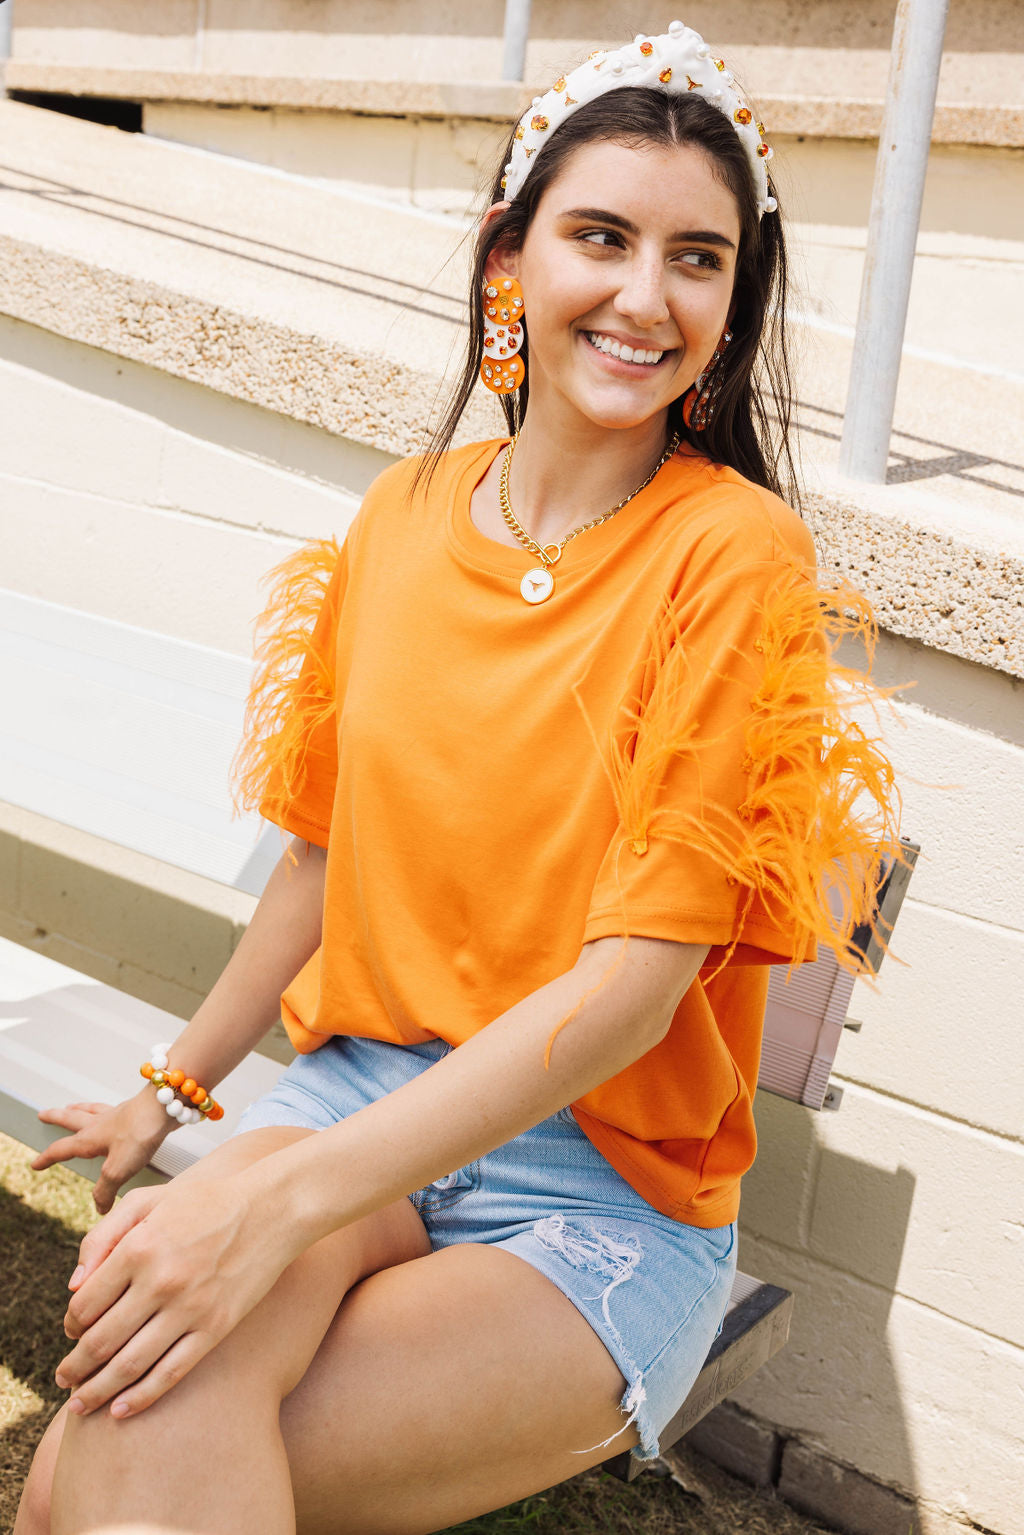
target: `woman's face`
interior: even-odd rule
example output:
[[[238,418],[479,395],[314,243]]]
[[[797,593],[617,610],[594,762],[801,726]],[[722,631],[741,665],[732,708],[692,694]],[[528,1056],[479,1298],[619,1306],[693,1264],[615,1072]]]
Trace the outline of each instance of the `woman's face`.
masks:
[[[531,416],[562,407],[606,428],[634,428],[662,412],[688,389],[708,363],[729,321],[740,232],[739,211],[732,193],[713,173],[708,155],[692,145],[631,147],[595,141],[577,150],[541,198],[520,252],[494,251],[487,268],[488,279],[503,272],[518,277],[523,289],[528,337]]]

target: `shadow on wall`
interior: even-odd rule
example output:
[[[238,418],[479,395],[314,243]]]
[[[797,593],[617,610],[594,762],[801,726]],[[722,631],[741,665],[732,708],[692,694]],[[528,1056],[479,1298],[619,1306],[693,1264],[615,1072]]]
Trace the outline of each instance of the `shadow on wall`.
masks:
[[[891,1171],[839,1153],[822,1144],[819,1123],[811,1111],[759,1092],[754,1103],[760,1143],[756,1163],[744,1179],[740,1231],[739,1267],[761,1279],[793,1289],[795,1300],[789,1344],[738,1396],[740,1405],[822,1449],[833,1459],[861,1467],[868,1476],[879,1463],[911,1493],[918,1484],[913,1449],[904,1420],[899,1366],[888,1344],[888,1323],[909,1226],[917,1178],[904,1166]]]

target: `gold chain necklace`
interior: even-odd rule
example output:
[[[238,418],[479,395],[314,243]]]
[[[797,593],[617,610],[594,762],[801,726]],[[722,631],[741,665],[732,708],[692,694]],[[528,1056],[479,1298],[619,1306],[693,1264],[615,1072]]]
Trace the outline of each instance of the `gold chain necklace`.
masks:
[[[503,458],[499,482],[499,498],[502,514],[509,528],[520,543],[541,560],[542,564],[528,571],[523,578],[520,588],[523,597],[529,603],[535,605],[545,601],[554,591],[554,580],[550,567],[557,563],[565,546],[571,539],[611,518],[649,485],[663,466],[676,451],[681,437],[674,435],[652,471],[639,486],[609,511],[571,531],[557,544],[539,545],[516,520],[509,501],[508,485],[511,462],[519,433],[511,438]]]

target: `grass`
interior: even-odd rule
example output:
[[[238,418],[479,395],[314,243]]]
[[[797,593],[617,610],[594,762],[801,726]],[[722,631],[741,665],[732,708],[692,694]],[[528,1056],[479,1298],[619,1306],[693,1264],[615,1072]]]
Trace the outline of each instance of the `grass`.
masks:
[[[31,1151],[0,1134],[0,1251],[5,1255],[0,1296],[0,1531],[9,1532],[36,1444],[64,1398],[53,1381],[53,1373],[68,1347],[61,1324],[68,1298],[67,1279],[75,1265],[80,1238],[98,1218],[91,1200],[91,1185],[61,1166],[38,1175],[30,1170]],[[690,1452],[683,1451],[676,1480],[649,1472],[629,1487],[596,1470],[499,1511],[458,1526],[457,1535],[671,1535],[827,1535],[776,1498],[760,1494]]]

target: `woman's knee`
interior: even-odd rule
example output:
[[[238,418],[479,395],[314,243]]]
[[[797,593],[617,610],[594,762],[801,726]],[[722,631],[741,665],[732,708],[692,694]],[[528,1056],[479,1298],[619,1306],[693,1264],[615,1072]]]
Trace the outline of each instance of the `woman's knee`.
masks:
[[[23,1491],[14,1528],[13,1535],[49,1535],[51,1497],[54,1471],[68,1413],[65,1405],[58,1412],[48,1426],[36,1450]]]

